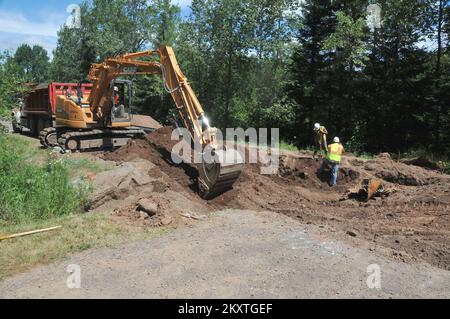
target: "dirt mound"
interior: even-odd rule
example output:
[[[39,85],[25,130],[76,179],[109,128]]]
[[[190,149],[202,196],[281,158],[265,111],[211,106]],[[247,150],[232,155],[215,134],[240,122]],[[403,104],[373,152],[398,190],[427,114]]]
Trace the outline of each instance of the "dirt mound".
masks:
[[[123,207],[118,208],[114,212],[115,216],[130,223],[139,223],[148,226],[152,227],[167,226],[173,223],[178,219],[173,215],[177,215],[170,210],[170,204],[164,198],[157,196],[151,195],[147,195],[144,199],[145,200],[153,203],[155,207],[154,212],[150,213],[144,209],[142,207],[140,203],[143,199],[138,200],[133,203]]]
[[[92,177],[93,181],[93,195],[91,201],[91,209],[97,209],[106,205],[113,208],[115,204],[121,204],[130,197],[141,193],[150,187],[153,187],[153,184],[156,180],[148,175],[148,171],[155,167],[155,165],[148,161],[140,159],[135,159],[132,161],[121,163],[113,169],[96,174]]]
[[[164,200],[159,204],[167,211],[179,212],[185,209],[187,215],[195,211],[234,208],[271,211],[285,214],[304,223],[314,223],[334,232],[343,239],[352,241],[364,239],[370,249],[376,249],[371,246],[381,247],[395,258],[407,261],[416,260],[424,260],[441,268],[450,269],[450,177],[427,169],[394,161],[387,156],[382,156],[369,161],[348,157],[342,163],[337,187],[332,188],[328,187],[329,172],[317,174],[322,162],[315,161],[305,154],[291,154],[281,156],[278,174],[262,176],[260,164],[246,164],[241,175],[231,190],[207,202],[201,199],[197,194],[197,170],[189,164],[174,165],[170,160],[170,150],[179,141],[171,141],[172,128],[166,127],[147,135],[147,139],[131,141],[125,146],[104,156],[107,159],[121,162],[136,158],[142,158],[150,161],[157,166],[149,171],[149,176],[163,179],[165,187],[160,190]],[[347,198],[347,190],[359,184],[361,179],[381,178],[391,190],[389,196],[379,197],[367,202],[361,202]],[[136,214],[137,207],[134,203],[124,214],[130,214],[131,218],[142,218],[142,214]],[[163,223],[157,218],[147,223]]]
[[[279,175],[284,178],[287,178],[295,181],[304,187],[313,188],[324,190],[329,190],[327,183],[330,178],[330,169],[325,169],[321,174],[320,169],[322,165],[322,161],[317,161],[311,158],[305,158],[293,156],[281,156],[280,161]],[[359,178],[360,173],[348,167],[340,167],[338,177],[339,189],[347,188],[349,184]]]
[[[198,173],[195,167],[187,163],[175,164],[171,161],[171,148],[179,141],[171,141],[172,127],[164,127],[149,134],[143,139],[131,140],[124,146],[116,150],[104,154],[103,159],[118,162],[126,162],[138,158],[144,159],[149,161],[156,165],[156,168],[150,172],[151,176],[156,177],[161,177],[161,173],[168,177],[164,179],[171,189],[178,191],[187,191],[193,194],[197,192],[197,185],[196,181]]]
[[[307,156],[281,155],[280,160],[280,167],[277,175],[261,175],[260,164],[246,164],[241,175],[231,190],[211,200],[207,203],[218,208],[227,207],[233,207],[253,209],[257,208],[272,209],[274,198],[285,199],[283,204],[284,210],[291,210],[290,203],[297,203],[293,198],[314,202],[325,202],[339,199],[347,190],[356,185],[363,178],[380,178],[388,182],[400,185],[422,186],[448,180],[448,176],[429,171],[422,168],[395,162],[385,155],[367,162],[354,159],[341,166],[339,174],[337,187],[329,188],[328,183],[330,174],[329,170],[319,173],[322,162],[314,160]],[[139,157],[150,161],[156,165],[159,170],[170,177],[169,183],[171,188],[180,191],[188,191],[196,197],[198,173],[194,165],[183,163],[179,165],[171,162],[171,150],[178,140],[171,140],[173,127],[164,127],[151,133],[144,139],[131,141],[125,146],[115,151],[104,155],[104,159],[116,161],[129,161]],[[243,150],[248,156],[248,147]]]
[[[141,127],[147,129],[158,129],[162,128],[162,125],[150,116],[141,115],[133,114],[131,125]]]
[[[430,185],[444,181],[445,182],[449,182],[450,180],[449,176],[425,169],[421,167],[406,164],[387,159],[376,159],[365,162],[364,169],[375,176],[389,182],[401,185],[414,186]]]
[[[172,139],[172,133],[174,132],[174,128],[170,126],[166,126],[151,133],[147,135],[147,139],[158,149],[162,149],[168,152],[171,152],[172,148],[179,142],[179,139],[173,140]]]
[[[153,192],[137,198],[130,204],[120,207],[114,210],[114,217],[120,221],[125,223],[142,225],[152,227],[158,227],[165,226],[176,227],[182,225],[190,225],[195,220],[203,218],[207,212],[206,208],[192,201],[188,197],[167,188],[161,192]],[[150,205],[154,207],[150,210],[146,208],[145,205]],[[146,203],[144,206],[142,201]]]
[[[404,164],[417,166],[429,169],[438,171],[442,171],[442,168],[435,162],[423,156],[420,156],[415,158],[409,159],[405,159],[399,160]]]
[[[217,197],[205,204],[218,208],[237,207],[247,209],[271,209],[273,205],[275,194],[280,198],[286,198],[284,203],[286,209],[290,209],[289,204],[293,202],[290,198],[294,194],[300,199],[319,201],[325,201],[338,198],[340,193],[347,189],[359,175],[356,171],[346,168],[340,168],[339,186],[333,189],[328,186],[329,172],[318,175],[317,173],[322,163],[308,158],[294,158],[290,156],[283,156],[280,160],[280,170],[278,174],[272,175],[261,175],[260,164],[246,164],[239,178],[231,190]],[[187,191],[194,196],[196,200],[200,200],[197,194],[197,181],[198,173],[195,166],[185,163],[178,165],[171,162],[171,150],[178,141],[171,140],[173,127],[165,127],[151,133],[144,139],[130,141],[127,145],[117,150],[104,155],[105,159],[115,161],[128,161],[138,158],[142,158],[150,161],[156,165],[159,170],[170,177],[169,184],[171,188],[180,191]],[[321,190],[324,194],[320,192],[314,194],[313,189]],[[248,160],[248,148],[245,148],[246,157]]]
[[[123,162],[132,160],[138,158],[145,159],[151,162],[157,166],[157,168],[151,172],[151,175],[157,178],[160,172],[167,174],[170,178],[167,182],[169,183],[171,188],[179,191],[186,190],[196,191],[197,187],[195,182],[198,174],[195,168],[188,164],[182,163],[184,164],[176,165],[169,160],[171,159],[164,156],[146,139],[130,140],[128,144],[115,151],[105,154],[103,159],[114,161]]]
[[[322,202],[326,202],[336,200],[341,196],[340,193],[344,191],[351,185],[353,180],[351,176],[355,177],[358,176],[357,172],[350,172],[344,168],[340,177],[341,182],[339,186],[332,188],[328,185],[329,175],[329,171],[318,174],[321,164],[312,159],[285,157],[280,158],[280,169],[278,174],[270,175],[262,175],[258,164],[246,164],[237,182],[233,185],[233,189],[213,199],[210,203],[223,207],[250,209],[259,209],[281,211],[297,210],[301,203]]]
[[[138,139],[134,140],[131,140],[124,146],[116,150],[109,152],[104,153],[103,159],[111,161],[120,162],[127,162],[139,158],[151,161],[152,162],[157,162],[154,164],[158,164],[157,160],[161,158],[161,155],[149,144],[147,140],[143,139]]]
[[[104,154],[103,158],[107,160],[116,161],[129,161],[136,158],[140,158],[152,161],[158,161],[154,164],[160,164],[159,160],[163,158],[168,153],[170,159],[170,154],[171,150],[175,144],[179,143],[179,140],[171,140],[173,128],[169,126],[170,127],[163,127],[149,134],[145,138],[139,139],[131,140],[124,146],[116,150]]]

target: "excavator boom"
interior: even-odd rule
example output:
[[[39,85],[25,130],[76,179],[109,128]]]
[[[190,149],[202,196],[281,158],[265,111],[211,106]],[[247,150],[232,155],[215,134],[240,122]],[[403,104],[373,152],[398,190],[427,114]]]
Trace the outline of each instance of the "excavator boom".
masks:
[[[196,163],[199,173],[199,189],[202,196],[206,198],[222,192],[231,187],[240,174],[243,165],[241,156],[235,149],[226,150],[223,146],[219,147],[216,138],[216,129],[211,127],[203,109],[187,79],[181,70],[176,59],[173,49],[167,46],[162,46],[156,50],[127,54],[114,58],[108,58],[103,63],[92,65],[88,79],[94,83],[89,98],[90,111],[95,115],[95,119],[106,126],[111,124],[110,114],[112,105],[113,87],[114,80],[118,77],[124,75],[149,74],[161,74],[166,91],[172,96],[181,121],[190,134],[193,141],[200,144],[202,149],[201,163]],[[160,62],[137,60],[140,58],[158,56]],[[208,148],[208,160],[206,161],[204,155]]]

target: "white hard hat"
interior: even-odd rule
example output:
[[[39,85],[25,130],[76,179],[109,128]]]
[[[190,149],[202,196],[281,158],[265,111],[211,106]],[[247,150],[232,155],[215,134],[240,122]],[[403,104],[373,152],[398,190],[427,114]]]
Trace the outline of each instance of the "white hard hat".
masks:
[[[114,89],[114,91],[118,92],[119,90],[117,86],[115,86]]]
[[[314,126],[314,128],[318,130],[319,128],[320,130],[320,124],[319,123],[315,123]]]
[[[333,143],[340,143],[340,141],[339,137],[334,137],[333,141],[335,142]]]

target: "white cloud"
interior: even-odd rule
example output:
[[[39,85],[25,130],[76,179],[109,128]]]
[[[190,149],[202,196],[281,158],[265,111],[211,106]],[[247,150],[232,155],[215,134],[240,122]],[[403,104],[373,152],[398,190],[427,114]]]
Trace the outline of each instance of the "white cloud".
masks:
[[[19,46],[24,43],[31,45],[40,45],[46,49],[50,57],[52,56],[52,50],[56,48],[57,36],[57,32],[67,19],[63,14],[34,12],[33,21],[21,13],[0,10],[0,50],[9,50],[13,51]]]
[[[423,39],[418,43],[415,45],[420,49],[425,50],[429,52],[430,52],[434,51],[438,49],[438,44],[436,39],[432,39],[428,37],[424,39]]]
[[[24,16],[23,14],[14,12],[0,11],[0,32],[4,32],[11,33],[31,35],[42,36],[52,36],[56,37],[59,27],[65,22],[64,20],[59,24],[54,17],[49,17],[41,22],[39,21],[31,21]]]

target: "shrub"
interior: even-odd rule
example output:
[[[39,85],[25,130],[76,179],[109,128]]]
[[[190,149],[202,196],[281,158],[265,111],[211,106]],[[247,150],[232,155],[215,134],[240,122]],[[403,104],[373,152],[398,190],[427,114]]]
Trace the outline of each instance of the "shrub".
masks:
[[[71,183],[68,166],[62,159],[53,159],[48,155],[45,159],[43,164],[37,164],[33,149],[30,145],[0,132],[0,223],[7,225],[23,223],[81,212],[88,201],[88,184],[82,183],[76,186]]]

